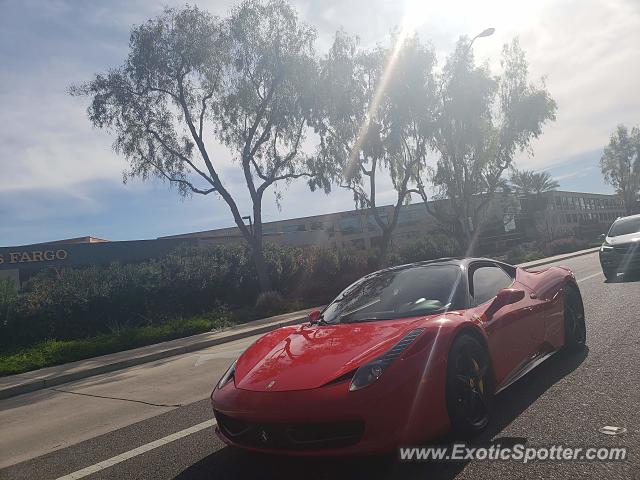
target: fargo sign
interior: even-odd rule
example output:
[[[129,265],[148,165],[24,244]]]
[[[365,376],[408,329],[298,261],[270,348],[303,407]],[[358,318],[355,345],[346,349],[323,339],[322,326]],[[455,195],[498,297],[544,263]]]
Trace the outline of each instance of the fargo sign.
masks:
[[[0,254],[0,265],[5,264],[12,264],[27,263],[65,260],[68,256],[68,252],[63,249],[59,249],[55,250],[41,250],[33,251],[11,252],[4,254]]]

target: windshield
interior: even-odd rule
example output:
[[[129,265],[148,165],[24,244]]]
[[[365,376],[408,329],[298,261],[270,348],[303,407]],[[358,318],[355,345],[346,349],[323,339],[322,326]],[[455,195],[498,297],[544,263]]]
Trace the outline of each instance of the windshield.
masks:
[[[608,234],[609,237],[613,237],[635,233],[640,232],[640,216],[636,217],[624,218],[616,221],[612,226]]]
[[[461,268],[453,265],[430,265],[383,271],[367,276],[347,288],[329,305],[323,314],[322,320],[327,323],[341,323],[398,318],[431,314],[447,310],[452,307],[461,277]]]

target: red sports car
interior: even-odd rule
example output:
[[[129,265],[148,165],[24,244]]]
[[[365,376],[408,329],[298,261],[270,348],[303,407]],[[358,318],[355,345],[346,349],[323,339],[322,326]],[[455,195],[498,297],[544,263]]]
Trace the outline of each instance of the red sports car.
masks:
[[[586,336],[583,305],[579,289],[571,270],[560,266],[529,271],[489,259],[450,258],[389,268],[367,275],[350,286],[322,311],[314,311],[306,324],[281,328],[262,336],[235,361],[216,386],[211,397],[219,436],[228,444],[261,452],[313,455],[360,454],[389,451],[400,445],[418,444],[453,430],[458,434],[472,434],[485,428],[490,418],[492,396],[517,380],[561,348],[582,349]]]

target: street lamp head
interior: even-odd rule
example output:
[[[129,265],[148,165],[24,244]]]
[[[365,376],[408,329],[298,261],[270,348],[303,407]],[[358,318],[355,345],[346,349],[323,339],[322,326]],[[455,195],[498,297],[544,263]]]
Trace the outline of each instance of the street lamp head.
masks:
[[[495,28],[491,27],[486,29],[479,34],[478,33],[478,37],[485,37],[490,36],[495,32]]]

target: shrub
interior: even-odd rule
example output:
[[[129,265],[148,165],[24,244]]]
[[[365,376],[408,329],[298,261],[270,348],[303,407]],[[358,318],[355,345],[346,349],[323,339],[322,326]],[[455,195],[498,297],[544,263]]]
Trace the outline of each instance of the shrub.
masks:
[[[259,294],[255,305],[255,311],[266,317],[272,315],[282,313],[286,305],[286,304],[280,293],[276,291],[267,291]]]
[[[231,323],[224,314],[219,314],[183,319],[177,319],[158,325],[133,328],[126,328],[119,331],[82,339],[70,340],[47,340],[13,353],[0,354],[0,376],[20,373],[31,370],[125,350],[159,342],[196,334],[227,326]]]
[[[206,247],[183,246],[159,259],[124,265],[117,263],[80,269],[64,269],[43,271],[31,278],[20,294],[0,283],[0,347],[30,345],[50,339],[69,340],[104,334],[116,334],[129,329],[165,325],[173,319],[219,312],[223,304],[236,313],[235,319],[248,320],[279,313],[297,306],[311,306],[325,303],[351,283],[377,268],[378,258],[377,251],[336,250],[317,247],[305,248],[268,244],[264,248],[266,265],[274,291],[259,295],[258,283],[249,250],[243,245],[217,245]],[[395,263],[405,263],[456,254],[454,244],[447,236],[426,236],[392,251],[388,261]]]
[[[4,329],[8,329],[9,323],[14,317],[14,313],[18,299],[18,293],[15,284],[12,280],[5,278],[0,278],[0,332]]]
[[[455,256],[459,254],[457,245],[453,239],[445,235],[428,235],[419,238],[411,242],[399,246],[397,250],[397,263],[409,263],[430,260],[445,257]]]
[[[510,264],[516,264],[522,262],[525,257],[526,253],[525,248],[521,245],[517,245],[517,246],[510,248],[506,253],[504,257],[504,261]]]
[[[557,255],[565,253],[569,253],[583,249],[588,248],[589,244],[587,241],[575,238],[576,237],[569,237],[565,238],[557,239],[547,243],[544,247],[544,253],[549,256]]]

